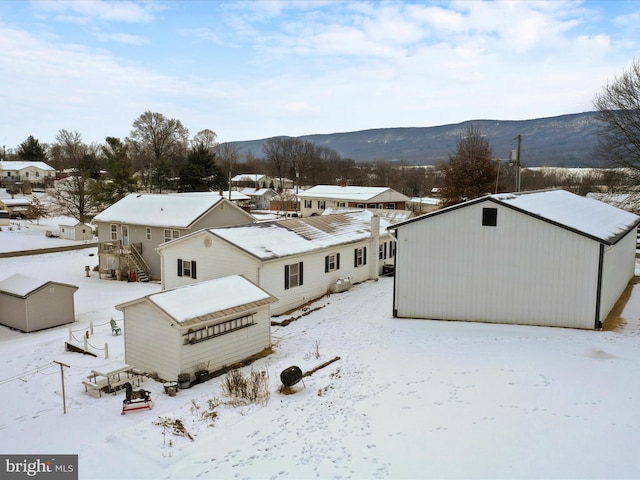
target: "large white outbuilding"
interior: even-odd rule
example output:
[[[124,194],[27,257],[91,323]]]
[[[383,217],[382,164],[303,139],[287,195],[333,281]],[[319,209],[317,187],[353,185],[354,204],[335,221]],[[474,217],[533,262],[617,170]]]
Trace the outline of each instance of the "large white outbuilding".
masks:
[[[598,330],[635,273],[636,232],[640,217],[607,204],[559,190],[526,193],[491,195],[446,208],[393,226],[397,241],[397,254],[395,268],[393,314],[398,317],[567,327]]]

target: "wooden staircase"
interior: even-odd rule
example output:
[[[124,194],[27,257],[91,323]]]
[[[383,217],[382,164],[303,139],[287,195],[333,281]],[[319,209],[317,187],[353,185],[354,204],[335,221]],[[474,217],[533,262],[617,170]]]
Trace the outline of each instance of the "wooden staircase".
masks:
[[[135,272],[136,276],[135,278],[137,282],[149,282],[148,270],[145,268],[144,261],[141,256],[137,255],[135,249],[131,249],[130,252],[125,254],[124,257],[127,263],[130,272]]]

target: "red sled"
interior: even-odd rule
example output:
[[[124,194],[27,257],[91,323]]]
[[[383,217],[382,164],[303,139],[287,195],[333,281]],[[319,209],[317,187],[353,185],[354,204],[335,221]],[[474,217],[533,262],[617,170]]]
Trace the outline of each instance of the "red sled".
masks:
[[[146,409],[152,409],[153,405],[150,395],[150,391],[142,389],[134,392],[132,385],[128,382],[123,385],[126,390],[126,397],[123,403],[121,414],[123,415],[127,412],[132,411]]]

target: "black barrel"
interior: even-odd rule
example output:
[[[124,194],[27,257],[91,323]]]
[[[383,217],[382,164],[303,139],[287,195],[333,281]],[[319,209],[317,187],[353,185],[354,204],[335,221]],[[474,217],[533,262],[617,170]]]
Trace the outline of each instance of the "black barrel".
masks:
[[[301,369],[297,366],[292,366],[287,368],[281,372],[280,377],[282,384],[286,387],[290,387],[298,383],[303,377]]]

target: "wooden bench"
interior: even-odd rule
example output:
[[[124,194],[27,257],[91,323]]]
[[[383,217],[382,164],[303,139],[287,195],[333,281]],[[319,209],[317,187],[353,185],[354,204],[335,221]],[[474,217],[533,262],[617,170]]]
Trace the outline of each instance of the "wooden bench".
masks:
[[[101,394],[104,388],[108,386],[106,379],[101,381],[97,382],[89,380],[83,380],[82,382],[85,387],[85,392],[92,393],[97,392],[99,397],[101,397]]]

